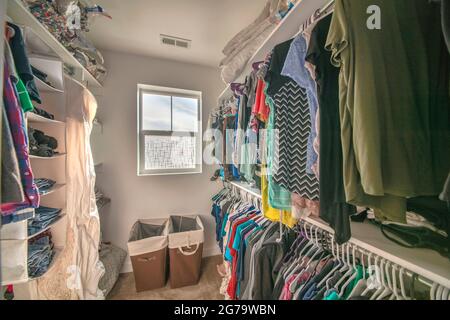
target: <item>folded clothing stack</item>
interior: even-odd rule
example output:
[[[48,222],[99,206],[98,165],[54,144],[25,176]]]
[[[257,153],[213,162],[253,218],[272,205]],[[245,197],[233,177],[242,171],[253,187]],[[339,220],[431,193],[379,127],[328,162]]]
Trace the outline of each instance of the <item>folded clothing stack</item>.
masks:
[[[33,113],[34,113],[48,119],[54,120],[54,115],[42,109],[35,106],[34,105]]]
[[[59,145],[58,144],[57,140],[53,137],[44,134],[42,131],[31,128],[33,127],[28,127],[28,132],[30,148],[30,154],[35,156],[46,157],[51,157],[58,152],[55,151]]]
[[[28,273],[30,278],[35,278],[41,276],[46,273],[52,261],[54,254],[53,248],[53,244],[51,240],[51,235],[48,231],[30,240],[28,247]]]
[[[31,236],[37,233],[46,228],[59,218],[61,211],[61,209],[52,208],[48,207],[41,206],[35,210],[35,215],[33,219],[28,219],[28,236]]]
[[[50,179],[44,178],[38,178],[33,180],[36,186],[39,190],[39,194],[42,195],[44,195],[48,193],[56,183],[55,181]]]

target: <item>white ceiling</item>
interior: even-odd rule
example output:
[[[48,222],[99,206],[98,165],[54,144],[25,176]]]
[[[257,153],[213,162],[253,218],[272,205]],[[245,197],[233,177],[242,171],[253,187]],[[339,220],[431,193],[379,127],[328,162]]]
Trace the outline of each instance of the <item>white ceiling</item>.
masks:
[[[264,7],[266,0],[126,0],[97,0],[96,3],[104,7],[114,20],[101,17],[95,18],[90,27],[89,37],[99,49],[103,49],[175,60],[185,62],[216,67],[223,56],[222,49],[231,38],[255,19]],[[191,49],[185,49],[161,45],[159,34],[164,34],[192,40],[192,45]]]

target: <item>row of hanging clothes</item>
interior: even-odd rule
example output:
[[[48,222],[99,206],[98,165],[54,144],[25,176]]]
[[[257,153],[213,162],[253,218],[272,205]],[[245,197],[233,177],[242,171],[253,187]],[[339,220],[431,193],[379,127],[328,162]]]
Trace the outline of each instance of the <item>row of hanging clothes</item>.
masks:
[[[448,288],[430,282],[398,265],[351,243],[339,245],[330,233],[304,221],[299,222],[291,228],[286,228],[280,223],[275,223],[264,217],[261,211],[260,199],[227,184],[221,191],[212,198],[213,203],[211,212],[216,221],[216,237],[223,255],[223,264],[218,266],[218,271],[222,278],[221,292],[227,300],[430,300],[448,300],[450,297]]]
[[[275,223],[264,217],[257,199],[252,196],[242,193],[231,187],[226,187],[213,197],[212,215],[216,218],[216,236],[224,258],[223,264],[218,267],[219,274],[223,277],[221,291],[226,300],[265,300],[271,297],[273,288],[272,271],[274,266],[272,262],[283,257],[292,243],[293,233],[285,228],[281,228],[279,223]]]
[[[282,300],[438,300],[446,300],[450,298],[448,289],[439,285],[432,283],[407,270],[403,267],[349,243],[342,245],[337,244],[329,233],[313,225],[302,222],[296,226],[295,231],[296,237],[288,252],[278,264],[274,270],[275,278],[275,284],[272,298]]]
[[[303,24],[295,37],[274,47],[264,61],[253,64],[253,69],[243,84],[234,83],[230,86],[233,96],[219,102],[218,108],[211,114],[209,127],[217,132],[215,157],[222,167],[216,175],[226,181],[243,181],[261,190],[264,215],[272,221],[281,221],[290,226],[305,216],[320,217],[334,229],[336,241],[341,244],[351,239],[351,218],[370,208],[379,224],[394,223],[399,226],[395,231],[404,246],[438,248],[447,257],[450,251],[448,236],[450,229],[450,143],[450,126],[449,55],[441,29],[440,5],[424,0],[378,1],[378,5],[385,14],[381,29],[367,29],[367,8],[372,4],[370,0],[337,0],[318,10]],[[429,225],[444,231],[446,235],[409,223],[408,215],[417,214]],[[399,46],[387,46],[386,43],[399,43]]]

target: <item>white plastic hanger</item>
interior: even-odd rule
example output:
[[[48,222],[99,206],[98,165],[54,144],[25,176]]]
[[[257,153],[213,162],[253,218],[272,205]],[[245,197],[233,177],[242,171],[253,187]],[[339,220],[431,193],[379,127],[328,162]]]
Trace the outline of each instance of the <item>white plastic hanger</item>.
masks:
[[[308,242],[302,249],[298,255],[298,256],[283,274],[283,278],[286,279],[294,273],[297,269],[297,268],[302,267],[305,261],[305,256],[303,253],[311,248],[312,244],[307,235],[306,227],[305,223],[300,227],[303,228],[304,236],[306,240]]]
[[[445,287],[443,287],[442,295],[441,296],[441,300],[448,300],[449,296],[449,289]]]
[[[341,288],[341,289],[338,296],[343,297],[346,289],[350,284],[353,280],[354,281],[358,274],[358,271],[356,263],[356,247],[352,245],[352,263],[353,269],[349,269],[348,273],[350,274],[346,275],[345,276],[345,277],[350,276],[350,277],[344,284]]]
[[[341,284],[345,282],[348,277],[351,276],[354,271],[355,270],[351,267],[350,256],[350,247],[348,243],[344,245],[346,250],[345,253],[345,263],[344,267],[340,270],[341,273],[345,272],[339,281],[335,284],[334,288],[338,291]]]
[[[411,300],[411,298],[407,296],[404,283],[404,277],[405,269],[402,267],[401,266],[399,274],[400,282],[401,293],[404,300]]]
[[[331,239],[332,247],[332,253],[335,259],[338,263],[322,280],[318,283],[317,287],[320,287],[324,285],[329,278],[333,276],[333,275],[341,266],[341,262],[339,254],[340,248],[339,250],[339,246],[337,243],[335,244],[334,239]],[[335,255],[334,248],[334,244],[336,245],[336,253]],[[330,237],[332,237],[331,234]]]
[[[384,281],[383,282],[384,289],[381,294],[377,297],[377,300],[381,300],[384,299],[392,294],[392,284],[389,271],[390,262],[383,259],[385,263],[383,270],[383,277]]]
[[[362,292],[367,288],[366,271],[364,255],[365,253],[361,251],[359,251],[361,260],[362,274],[363,277],[356,284],[353,289],[349,296],[350,298],[355,296],[358,295],[362,295]],[[356,294],[357,289],[359,293],[360,290],[361,292],[361,286],[364,286],[364,288],[361,293]]]
[[[366,287],[366,288],[361,295],[363,296],[367,296],[367,295],[373,288],[369,282],[367,281],[371,281],[371,279],[370,278],[373,277],[373,274],[368,275],[369,278],[365,280],[368,282]],[[371,251],[368,256],[368,261],[367,259],[368,265],[368,269],[367,274],[372,270],[371,265],[372,258],[373,254]],[[365,271],[365,275],[366,277],[366,273]],[[376,274],[375,275],[376,277]]]
[[[436,300],[441,300],[443,291],[443,287],[440,285],[439,285],[436,291],[436,292],[435,296]]]
[[[397,277],[397,272],[398,270],[397,265],[394,264],[392,267],[392,271],[393,285],[393,296],[394,296],[396,300],[402,300],[398,292]]]
[[[279,215],[280,213],[279,220],[279,238],[276,239],[276,240],[277,243],[281,243],[283,239],[283,210],[279,210]]]
[[[304,270],[298,274],[290,284],[289,287],[289,291],[290,289],[291,293],[295,293],[297,289],[298,282],[301,277],[307,269],[307,266],[304,266]],[[321,249],[318,241],[312,237],[311,236],[311,240],[313,244],[313,246],[310,250],[316,249],[317,250],[313,255],[309,261],[313,262],[314,260],[317,256],[318,255],[323,252]],[[318,227],[313,227],[315,228],[316,228],[316,238],[318,231]],[[311,224],[311,235],[313,232],[312,230],[313,226]],[[295,272],[292,273],[295,274]]]
[[[437,283],[433,283],[433,284],[430,290],[430,300],[436,300],[436,294],[435,294],[437,290],[438,285]]]
[[[379,282],[381,282],[379,287],[371,297],[370,300],[374,300],[383,292],[385,288],[384,283],[384,259],[381,258],[380,264],[378,265],[377,261],[376,263],[377,269],[379,272],[379,278],[377,275],[377,280],[382,280]]]

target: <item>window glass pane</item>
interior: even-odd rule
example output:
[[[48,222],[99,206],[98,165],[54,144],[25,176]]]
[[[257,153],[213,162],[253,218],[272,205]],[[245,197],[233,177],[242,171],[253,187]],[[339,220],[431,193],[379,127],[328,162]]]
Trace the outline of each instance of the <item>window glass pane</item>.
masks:
[[[196,164],[195,158],[196,156],[196,137],[186,136],[163,136],[145,135],[145,170],[179,169],[196,169]]]
[[[171,96],[166,96],[143,93],[142,98],[142,115],[143,119],[142,123],[143,125],[142,130],[171,131]]]
[[[177,97],[173,97],[173,131],[180,132],[198,132],[198,99],[192,98]]]

